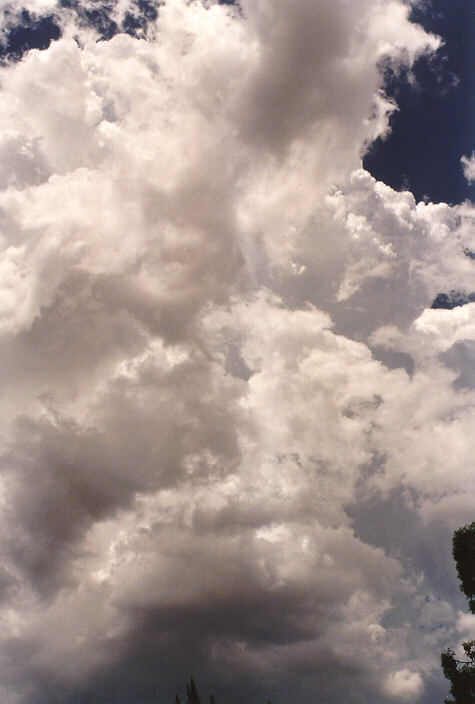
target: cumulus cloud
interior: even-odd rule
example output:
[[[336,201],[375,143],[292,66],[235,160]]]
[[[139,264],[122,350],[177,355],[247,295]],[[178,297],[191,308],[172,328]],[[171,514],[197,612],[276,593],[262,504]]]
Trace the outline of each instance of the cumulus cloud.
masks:
[[[457,627],[457,610],[444,601],[444,632],[434,636],[436,613],[422,606],[432,568],[420,577],[410,553],[367,539],[353,522],[351,507],[364,500],[384,501],[398,490],[413,522],[455,521],[469,512],[473,494],[467,459],[471,457],[470,392],[459,384],[450,359],[473,332],[472,304],[452,310],[428,310],[438,291],[468,288],[471,274],[470,206],[416,203],[410,193],[393,191],[361,169],[361,156],[369,142],[386,133],[393,105],[383,94],[381,66],[411,66],[422,53],[435,51],[441,42],[408,20],[408,5],[395,0],[243,2],[239,6],[167,0],[142,37],[120,32],[105,42],[70,11],[39,2],[28,7],[34,13],[54,12],[63,34],[44,51],[32,51],[1,69],[0,213],[2,218],[0,312],[2,442],[0,608],[3,620],[0,666],[6,702],[73,700],[93,694],[118,703],[159,691],[164,702],[193,670],[224,696],[240,681],[242,700],[313,701],[316,689],[329,701],[413,701],[424,696],[423,673],[438,669],[438,654]],[[117,24],[138,7],[121,2],[108,8]]]
[[[386,687],[389,694],[398,699],[405,701],[416,701],[419,697],[423,688],[423,681],[419,673],[403,669],[391,675],[387,681]]]

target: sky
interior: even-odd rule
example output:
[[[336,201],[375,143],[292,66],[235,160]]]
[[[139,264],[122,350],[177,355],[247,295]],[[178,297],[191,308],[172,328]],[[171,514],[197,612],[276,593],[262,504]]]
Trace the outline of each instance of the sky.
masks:
[[[475,179],[475,156],[471,134],[469,2],[382,0],[243,0],[239,3],[187,0],[10,0],[0,8],[0,211],[1,481],[0,544],[0,699],[3,704],[169,704],[192,674],[202,695],[213,691],[218,704],[433,704],[449,694],[440,666],[440,652],[474,636],[475,620],[459,590],[451,552],[452,531],[474,520],[473,426],[474,236],[470,185]]]

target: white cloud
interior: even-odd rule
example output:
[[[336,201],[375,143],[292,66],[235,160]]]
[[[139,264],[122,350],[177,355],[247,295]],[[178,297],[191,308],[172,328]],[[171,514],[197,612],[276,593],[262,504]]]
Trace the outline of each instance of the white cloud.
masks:
[[[32,13],[43,14],[52,13],[56,6],[56,0],[7,0],[7,2],[3,3],[0,16],[0,26],[3,28],[6,24],[7,26],[15,21],[19,13],[24,9]]]
[[[401,555],[396,558],[355,536],[345,508],[365,492],[410,489],[423,516],[458,512],[462,486],[469,502],[469,396],[453,387],[455,375],[437,356],[472,333],[471,308],[422,312],[439,290],[469,285],[469,207],[415,203],[411,194],[392,191],[359,168],[364,144],[388,130],[387,114],[394,108],[381,93],[380,61],[411,64],[420,53],[437,48],[439,41],[408,22],[408,6],[398,2],[243,2],[242,12],[219,5],[169,0],[163,4],[150,42],[119,34],[108,42],[66,25],[63,39],[1,70],[0,204],[3,232],[0,247],[0,343],[2,347],[2,495],[5,507],[0,528],[5,573],[0,575],[4,619],[2,672],[15,702],[42,691],[41,677],[72,687],[86,684],[96,671],[121,666],[122,677],[132,676],[135,653],[149,651],[171,671],[192,655],[203,670],[230,682],[239,674],[270,688],[278,669],[299,686],[302,703],[332,675],[341,700],[358,687],[370,697],[395,696],[412,702],[423,690],[421,676],[408,668],[409,642],[421,643],[416,627],[385,625],[392,603],[417,589]],[[372,356],[378,345],[413,356],[416,372],[388,368]]]
[[[466,180],[471,184],[475,179],[475,152],[472,152],[471,157],[462,156],[461,161],[462,166]]]
[[[461,641],[468,641],[473,639],[473,635],[475,624],[475,615],[471,613],[464,613],[460,612],[459,617],[457,621],[457,628],[461,636]],[[460,648],[461,652],[466,656],[462,648]]]
[[[413,702],[418,700],[424,688],[422,677],[418,672],[412,672],[407,669],[403,669],[389,675],[386,685],[387,692],[392,696],[403,701]]]

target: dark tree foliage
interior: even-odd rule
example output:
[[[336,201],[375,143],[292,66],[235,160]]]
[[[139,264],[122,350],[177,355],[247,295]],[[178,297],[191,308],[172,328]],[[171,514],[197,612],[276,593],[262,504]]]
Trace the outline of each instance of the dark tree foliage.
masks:
[[[461,528],[454,533],[453,542],[453,555],[456,565],[458,577],[460,581],[460,588],[466,596],[469,602],[469,608],[471,613],[475,614],[475,521],[470,524]]]
[[[445,700],[446,704],[475,704],[475,641],[470,641],[462,644],[464,649],[467,660],[461,661],[456,660],[454,651],[449,649],[441,655],[442,668],[445,676],[451,683],[450,693],[454,698]]]
[[[475,704],[475,639],[462,644],[465,654],[466,660],[459,661],[455,657],[455,652],[450,648],[441,655],[441,663],[444,675],[451,683],[450,692],[453,699],[445,699],[446,704]],[[455,560],[461,589],[468,599],[470,611],[475,614],[475,521],[469,525],[461,528],[454,533],[453,542],[453,556]]]

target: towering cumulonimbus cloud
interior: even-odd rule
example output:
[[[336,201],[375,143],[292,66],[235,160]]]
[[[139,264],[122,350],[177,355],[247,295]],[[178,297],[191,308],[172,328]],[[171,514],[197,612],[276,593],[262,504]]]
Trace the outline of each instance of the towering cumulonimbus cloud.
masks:
[[[439,651],[469,626],[450,590],[450,554],[439,541],[473,516],[473,397],[467,378],[468,340],[474,335],[473,302],[450,310],[429,309],[439,291],[470,288],[473,267],[470,205],[416,203],[411,193],[393,191],[361,169],[361,155],[374,138],[386,134],[394,105],[384,96],[382,67],[396,71],[437,50],[441,42],[408,20],[409,6],[398,0],[280,0],[243,0],[240,5],[165,0],[145,32],[119,32],[128,12],[138,13],[140,4],[103,4],[118,33],[101,39],[73,3],[11,3],[5,32],[23,7],[38,18],[48,12],[61,29],[60,39],[0,68],[0,205],[1,465],[0,676],[2,701],[12,704],[91,701],[167,701],[191,672],[221,695],[251,704],[270,697],[276,702],[428,702],[440,690]]]

